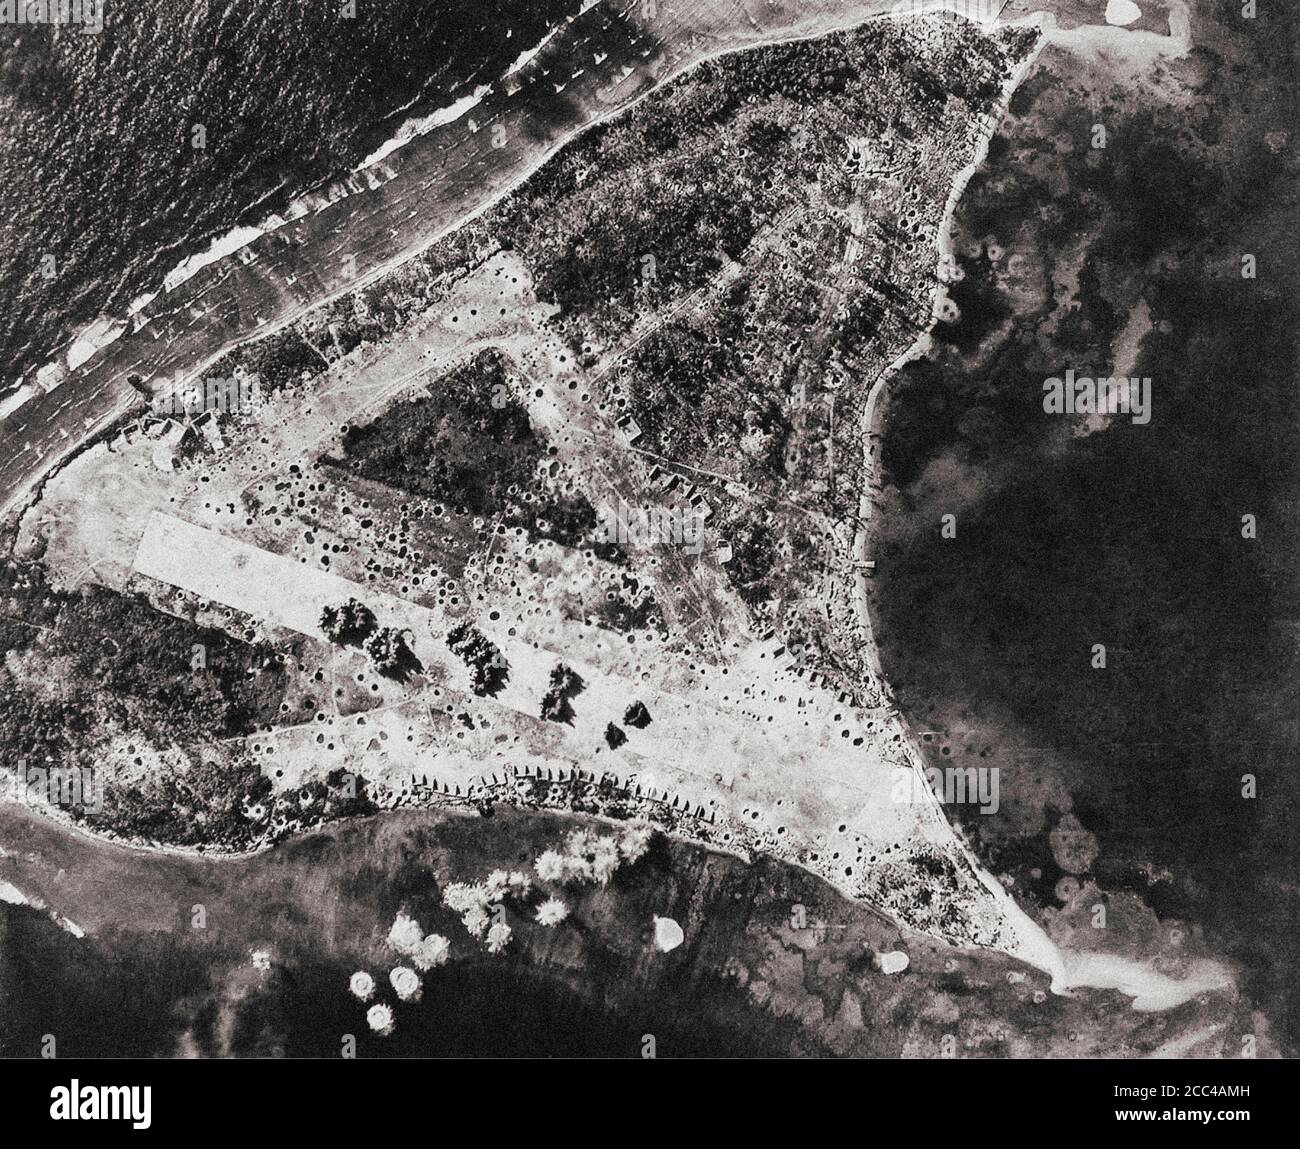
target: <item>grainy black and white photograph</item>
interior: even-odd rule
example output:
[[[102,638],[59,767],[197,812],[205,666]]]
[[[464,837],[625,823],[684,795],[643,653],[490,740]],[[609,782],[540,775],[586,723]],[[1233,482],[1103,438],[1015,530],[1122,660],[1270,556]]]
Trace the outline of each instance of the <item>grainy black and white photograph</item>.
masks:
[[[1030,1064],[1109,1064],[1119,1075],[1094,1098],[1102,1125],[1248,1123],[1256,1101],[1238,1063],[1291,1058],[1300,1046],[1300,575],[1300,94],[1300,7],[1292,0],[2,0],[0,36],[0,1056],[41,1063],[55,1086],[30,1099],[40,1117],[151,1128],[144,1060],[564,1059],[873,1059],[902,1090],[926,1080],[916,1060]],[[200,1097],[214,1078],[194,1066],[166,1079]],[[1197,1090],[1184,1070],[1167,1061],[1215,1063]]]

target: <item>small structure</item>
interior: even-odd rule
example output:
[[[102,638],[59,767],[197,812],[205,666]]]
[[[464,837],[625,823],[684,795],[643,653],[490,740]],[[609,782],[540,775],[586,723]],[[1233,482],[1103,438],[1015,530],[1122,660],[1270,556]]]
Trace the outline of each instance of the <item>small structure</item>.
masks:
[[[225,445],[215,414],[210,411],[200,416],[195,422],[195,426],[199,428],[205,440],[214,451],[221,451]]]
[[[185,441],[191,432],[191,426],[168,419],[160,424],[156,434],[154,426],[149,429],[149,436],[158,439],[152,451],[152,461],[159,470],[170,472],[175,468],[179,460],[179,455]]]

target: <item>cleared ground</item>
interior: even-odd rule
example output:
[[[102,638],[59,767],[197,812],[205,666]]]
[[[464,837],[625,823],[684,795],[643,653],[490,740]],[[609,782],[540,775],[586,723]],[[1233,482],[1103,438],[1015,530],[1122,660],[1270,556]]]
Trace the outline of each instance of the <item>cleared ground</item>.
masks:
[[[613,567],[590,551],[494,530],[494,525],[354,480],[323,461],[338,455],[345,429],[416,393],[486,348],[496,349],[518,368],[514,386],[552,460],[537,482],[578,487],[591,504],[674,505],[681,497],[650,480],[664,461],[638,447],[601,380],[634,346],[693,307],[707,315],[746,269],[731,261],[691,299],[674,300],[591,355],[575,355],[572,333],[534,293],[530,269],[516,251],[491,254],[413,325],[380,346],[364,345],[311,380],[271,396],[257,414],[228,429],[223,448],[198,454],[175,470],[158,468],[156,440],[143,431],[85,453],[52,480],[23,523],[19,546],[44,557],[57,581],[73,586],[89,578],[148,593],[157,604],[250,636],[294,632],[315,640],[294,670],[304,705],[281,724],[244,740],[275,785],[286,790],[343,768],[381,783],[389,796],[423,798],[423,788],[493,791],[509,771],[583,770],[610,774],[632,793],[691,812],[678,829],[740,850],[760,849],[793,860],[921,930],[1036,956],[1010,901],[975,870],[936,802],[897,801],[897,772],[914,770],[902,728],[888,708],[844,691],[770,632],[736,592],[713,545],[696,556],[673,544],[628,544],[627,562],[664,610],[664,630],[602,626],[584,596],[584,577],[604,581]],[[362,657],[321,640],[320,610],[349,596],[369,603],[382,624],[406,629],[421,670],[404,683],[384,679]],[[470,695],[465,668],[443,642],[452,625],[469,619],[499,647],[511,669],[508,687],[492,701]],[[743,262],[761,265],[773,250],[789,263],[809,234],[797,213],[780,217],[754,241]],[[550,674],[561,660],[583,678],[571,722],[543,721],[540,710]],[[836,257],[848,265],[863,257],[858,213],[821,219]],[[983,129],[955,113],[941,150],[955,171]],[[829,519],[826,579],[851,562],[851,533]],[[917,217],[904,246],[920,254],[911,286],[924,293],[925,239],[938,223]],[[821,340],[834,297],[814,301],[811,343]],[[651,726],[629,730],[621,717],[636,700],[650,709]],[[839,590],[840,642],[854,623],[847,591]],[[612,750],[604,737],[612,722],[629,740]],[[704,477],[708,460],[672,461]]]

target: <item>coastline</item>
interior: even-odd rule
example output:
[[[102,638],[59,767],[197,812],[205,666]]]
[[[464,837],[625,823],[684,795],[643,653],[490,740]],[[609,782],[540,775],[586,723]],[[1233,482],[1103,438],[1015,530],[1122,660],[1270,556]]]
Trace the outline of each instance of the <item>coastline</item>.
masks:
[[[193,378],[236,346],[270,335],[297,321],[302,315],[371,285],[415,257],[447,235],[477,218],[524,183],[556,153],[587,130],[626,112],[659,87],[709,60],[765,46],[817,38],[836,29],[812,26],[794,34],[742,46],[724,47],[695,56],[690,63],[664,72],[653,85],[629,101],[616,105],[534,156],[509,185],[499,189],[433,236],[324,296],[252,334],[239,337],[207,358],[187,378]],[[1014,901],[977,864],[959,837],[953,833],[974,875],[978,877],[1012,928],[1013,944],[999,947],[1056,977],[1059,964],[1019,920],[1023,915]],[[973,162],[958,175],[948,199],[939,236],[941,255],[944,249],[953,211],[967,182],[982,160],[1010,97],[1037,58],[1043,42],[1041,38],[1010,79],[998,110],[989,114]],[[954,9],[950,0],[936,0],[913,12],[880,12],[844,23],[852,28],[874,19],[900,19]],[[900,359],[873,384],[865,414],[873,421],[884,419],[881,397],[888,377],[906,359]],[[207,858],[242,857],[264,852],[276,843],[268,843],[245,853],[224,853],[127,844],[126,848],[146,849],[159,853],[190,853]],[[901,715],[893,716],[913,767],[919,770],[919,750]],[[36,487],[87,445],[83,443],[72,448],[43,474],[31,477]],[[131,417],[131,409],[119,409],[106,415],[97,436],[111,431],[123,417]],[[879,680],[879,655],[871,636],[869,613],[866,622],[869,657]],[[668,832],[713,850],[719,847],[678,827]],[[78,833],[124,845],[111,837],[76,827]],[[946,825],[947,817],[936,801],[937,814]],[[3,508],[5,514],[12,513],[12,499]],[[915,345],[903,354],[908,357],[915,352]]]
[[[935,326],[940,320],[946,296],[944,271],[956,259],[952,243],[954,217],[966,188],[985,159],[1012,97],[1048,46],[1084,54],[1098,50],[1098,33],[1106,47],[1127,46],[1135,58],[1185,55],[1192,47],[1187,4],[1182,0],[1171,0],[1168,35],[1128,31],[1133,40],[1123,40],[1126,28],[1103,24],[1061,29],[1053,14],[1041,12],[1011,22],[1011,27],[1035,23],[1041,32],[1031,53],[1010,82],[996,115],[971,164],[956,176],[937,238],[936,286],[930,323],[911,345],[872,383],[861,421],[866,488],[860,497],[859,517],[866,525],[855,534],[851,558],[854,566],[874,560],[879,529],[872,514],[872,496],[879,484],[879,455],[888,414],[890,381],[909,363],[929,351]],[[1221,963],[1205,960],[1180,979],[1169,977],[1152,964],[1126,957],[1058,947],[1008,890],[985,869],[964,837],[954,829],[954,836],[973,871],[1007,913],[1032,951],[1051,964],[1052,991],[1061,995],[1080,988],[1116,990],[1132,998],[1132,1010],[1161,1012],[1178,1006],[1200,993],[1233,989],[1236,974]],[[921,786],[927,788],[924,752],[907,718],[892,696],[873,635],[873,610],[865,572],[855,568],[855,601],[866,640],[864,651]],[[1044,970],[1050,967],[1029,957],[1024,959]]]
[[[579,104],[568,131],[552,136],[539,124],[534,134],[542,141],[508,169],[506,181],[494,186],[486,180],[480,188],[484,193],[470,207],[455,214],[434,231],[418,235],[386,257],[354,275],[345,276],[272,319],[261,318],[253,328],[241,331],[216,347],[207,347],[195,364],[175,373],[179,386],[187,386],[220,359],[238,347],[277,334],[314,311],[370,287],[497,205],[529,180],[560,151],[588,131],[631,110],[647,96],[710,60],[762,47],[813,39],[879,18],[903,18],[886,10],[887,0],[860,0],[846,9],[832,9],[832,15],[815,14],[775,26],[782,31],[772,35],[737,36],[738,42],[706,51],[699,48],[699,30],[696,24],[683,24],[677,39],[665,40],[651,62],[622,75],[607,88],[596,88],[588,105]],[[85,406],[115,384],[122,392],[115,403],[91,417],[78,437],[64,433],[59,442],[43,442],[38,450],[58,452],[41,470],[53,471],[84,449],[87,439],[100,437],[130,415],[139,402],[136,392],[121,387],[131,370],[144,364],[140,358],[118,369],[112,361],[115,357],[128,358],[132,338],[145,332],[161,343],[167,334],[148,330],[151,323],[165,323],[186,307],[179,295],[168,315],[152,318],[136,313],[131,331],[101,349],[109,354],[96,355],[81,367],[63,376],[49,391],[35,385],[23,404],[8,411],[0,422],[0,448],[7,446],[5,432],[40,400],[98,382],[97,376],[109,376],[79,402],[75,396],[58,406],[56,413],[70,405]],[[408,161],[418,157],[432,166],[433,152],[456,150],[492,125],[499,125],[513,110],[503,105],[492,108],[485,120],[460,140],[444,142],[445,131],[456,126],[455,120],[412,137],[395,155]],[[201,300],[216,285],[206,282],[215,276],[220,284],[242,275],[253,276],[259,258],[233,268],[230,256],[204,266],[177,286]],[[0,522],[18,516],[30,503],[30,490],[41,476],[29,470],[19,481],[0,487]],[[412,191],[400,170],[393,178],[368,189],[372,192],[405,192],[397,199],[405,199]],[[340,196],[310,215],[287,220],[286,225],[321,218],[353,199]],[[635,77],[642,89],[628,98],[607,99],[605,94]],[[267,247],[285,227],[268,232],[239,249],[248,252]],[[540,120],[526,106],[517,112],[522,136],[529,136],[533,120]],[[928,0],[921,13],[946,9],[955,0]],[[8,462],[0,463],[0,484],[5,473],[25,448],[19,448]],[[149,377],[172,374],[165,362],[145,374]],[[321,237],[321,246],[339,235],[340,227]],[[302,246],[302,241],[289,236],[289,250]],[[560,27],[572,28],[581,17]],[[232,293],[238,305],[238,283]],[[193,321],[183,329],[187,335],[193,326]],[[319,282],[323,278],[316,269],[313,274]],[[537,58],[526,66],[539,67]],[[523,91],[519,87],[506,100]],[[598,5],[584,8],[585,15]],[[674,57],[673,48],[683,49]],[[285,276],[291,284],[296,277]]]
[[[953,258],[951,238],[955,211],[969,182],[986,158],[988,151],[1016,91],[1035,66],[1049,38],[1044,34],[1045,15],[1038,13],[1007,25],[1011,27],[1036,27],[1039,32],[1032,49],[1007,80],[995,109],[986,116],[971,162],[954,177],[937,235],[939,285],[934,292],[930,321],[924,331],[871,383],[860,423],[865,485],[859,496],[859,525],[854,535],[850,558],[853,570],[855,607],[864,641],[861,651],[890,714],[889,723],[895,729],[921,792],[931,793],[920,746],[911,725],[894,699],[882,666],[876,640],[865,564],[875,562],[872,496],[879,483],[879,453],[888,407],[888,386],[900,369],[929,349],[935,324],[939,321],[944,297],[942,270]],[[1065,960],[1052,941],[980,862],[963,837],[948,821],[962,858],[998,906],[1016,941],[1005,950],[1052,976],[1052,992],[1061,992],[1065,977]],[[940,815],[948,822],[940,804]]]

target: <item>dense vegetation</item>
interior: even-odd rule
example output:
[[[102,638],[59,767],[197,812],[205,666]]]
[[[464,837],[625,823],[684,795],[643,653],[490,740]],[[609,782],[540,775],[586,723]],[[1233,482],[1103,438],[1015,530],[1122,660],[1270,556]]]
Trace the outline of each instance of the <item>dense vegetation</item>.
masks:
[[[1006,56],[1022,51],[1033,34],[1015,33],[1002,42],[970,33],[938,36],[934,49],[922,59],[908,33],[892,21],[877,21],[849,32],[707,62],[619,120],[596,128],[566,150],[488,218],[493,233],[522,252],[534,268],[540,297],[557,303],[604,338],[630,325],[639,313],[703,284],[732,260],[740,259],[757,233],[799,200],[805,186],[817,178],[828,201],[844,202],[850,178],[840,165],[847,134],[876,137],[907,119],[909,132],[939,121],[951,95],[984,112],[1000,88]]]
[[[585,682],[577,672],[561,662],[555,666],[551,672],[548,689],[542,700],[541,707],[541,718],[560,723],[571,724],[575,715],[572,702],[585,688]]]
[[[73,734],[97,723],[114,723],[161,744],[234,736],[251,731],[275,718],[286,685],[282,654],[268,646],[239,643],[222,631],[159,612],[143,600],[90,584],[75,593],[58,592],[46,584],[40,566],[10,561],[0,568],[0,591],[4,605],[0,639],[6,658],[0,674],[7,705],[0,712],[0,742],[6,762],[35,757],[42,746],[70,752],[78,748]],[[11,660],[20,660],[33,674],[21,677],[11,670]],[[60,719],[47,723],[33,720],[39,713]],[[29,679],[39,680],[45,689],[36,693]]]
[[[596,347],[616,346],[636,334],[635,346],[606,378],[608,400],[642,429],[640,445],[669,461],[735,479],[749,494],[740,497],[715,482],[707,497],[717,514],[709,529],[733,548],[727,576],[760,616],[782,598],[811,602],[828,560],[820,515],[842,520],[857,511],[861,454],[853,406],[835,408],[828,378],[867,380],[913,338],[927,309],[934,249],[926,228],[936,224],[949,187],[939,173],[914,169],[918,156],[961,153],[973,117],[989,109],[1010,69],[1034,40],[1027,29],[990,38],[960,21],[935,20],[922,29],[899,21],[870,22],[853,31],[708,62],[564,150],[520,191],[484,218],[491,234],[527,259],[541,298],[560,305],[559,324],[574,351],[592,363]],[[861,163],[898,168],[891,210],[878,210],[878,180],[858,176]],[[841,272],[851,207],[869,215],[856,258]],[[876,158],[851,160],[848,143],[864,139]]]
[[[102,810],[89,800],[67,811],[99,828],[158,841],[247,846],[266,830],[246,817],[245,807],[267,799],[271,787],[255,765],[235,754],[199,754],[219,741],[243,736],[278,719],[287,681],[282,652],[262,644],[244,644],[218,630],[160,612],[143,600],[89,584],[73,594],[48,587],[38,565],[8,561],[0,569],[0,650],[5,655],[0,665],[0,755],[7,769],[93,769],[102,792]],[[174,750],[185,763],[161,774],[144,766],[127,780],[104,775],[101,748],[113,737],[136,741],[142,754]]]
[[[458,624],[447,636],[448,647],[467,665],[471,675],[471,688],[477,696],[494,696],[502,690],[509,680],[509,666],[497,646],[469,622]]]
[[[328,604],[323,610],[320,621],[321,628],[329,640],[337,645],[350,646],[360,646],[376,631],[377,623],[372,610],[354,597],[339,605]]]
[[[566,546],[592,545],[603,552],[613,548],[593,540],[597,515],[580,491],[560,489],[545,481],[540,469],[549,456],[512,391],[509,364],[496,352],[486,352],[433,382],[430,395],[409,403],[399,403],[365,426],[349,428],[343,439],[343,458],[330,461],[354,474],[445,503],[467,514],[498,518],[500,526],[522,528],[534,537],[551,539]]]

